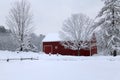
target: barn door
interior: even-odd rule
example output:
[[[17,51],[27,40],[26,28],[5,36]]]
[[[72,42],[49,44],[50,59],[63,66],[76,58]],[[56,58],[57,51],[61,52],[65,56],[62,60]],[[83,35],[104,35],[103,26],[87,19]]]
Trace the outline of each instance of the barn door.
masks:
[[[47,53],[53,53],[52,50],[52,45],[44,45],[44,52]]]

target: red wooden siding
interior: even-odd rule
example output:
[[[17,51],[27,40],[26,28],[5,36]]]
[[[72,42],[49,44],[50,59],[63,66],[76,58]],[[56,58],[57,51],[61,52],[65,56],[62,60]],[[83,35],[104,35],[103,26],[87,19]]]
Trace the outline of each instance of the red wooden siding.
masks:
[[[46,53],[52,53],[53,52],[52,49],[52,45],[44,45],[44,51],[46,51]]]
[[[78,54],[77,50],[65,49],[64,46],[61,45],[59,41],[55,41],[57,42],[43,42],[43,51],[48,54],[50,53],[53,54],[57,54],[58,53],[62,55],[73,55],[77,56],[78,55],[77,52]],[[94,54],[97,53],[97,48],[95,44],[91,49],[92,50],[88,50],[82,49],[80,51],[80,55],[83,56],[89,56]],[[96,41],[92,41],[94,42],[90,42],[92,43],[96,43]]]

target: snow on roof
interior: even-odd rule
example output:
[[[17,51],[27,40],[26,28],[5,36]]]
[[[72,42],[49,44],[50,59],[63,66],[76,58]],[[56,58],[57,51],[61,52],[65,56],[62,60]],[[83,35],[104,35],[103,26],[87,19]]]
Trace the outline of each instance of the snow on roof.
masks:
[[[44,39],[43,38],[43,42],[50,42],[57,41],[61,41],[59,34],[60,33],[51,33],[47,35],[46,35]]]

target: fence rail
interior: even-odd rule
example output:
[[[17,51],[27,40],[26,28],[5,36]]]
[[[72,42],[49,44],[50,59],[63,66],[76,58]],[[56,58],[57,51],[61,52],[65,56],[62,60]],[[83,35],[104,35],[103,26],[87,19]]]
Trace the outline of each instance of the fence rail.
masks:
[[[7,61],[8,62],[12,60],[22,60],[20,61],[25,60],[40,60],[37,58],[9,58],[7,59],[0,59],[0,61]]]

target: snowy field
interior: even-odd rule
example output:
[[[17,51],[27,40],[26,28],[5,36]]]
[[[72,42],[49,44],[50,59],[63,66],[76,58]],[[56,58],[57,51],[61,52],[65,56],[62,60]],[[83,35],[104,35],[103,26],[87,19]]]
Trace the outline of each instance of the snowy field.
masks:
[[[64,56],[58,55],[60,56],[55,55],[51,55],[51,56],[41,53],[34,53],[30,52],[26,53],[21,53],[4,51],[0,51],[0,80],[120,80],[120,56],[115,57],[107,56],[101,56],[83,57],[68,56]],[[5,60],[9,58],[10,59],[14,58],[18,59],[23,58],[36,58],[40,60],[11,60],[8,62]]]

